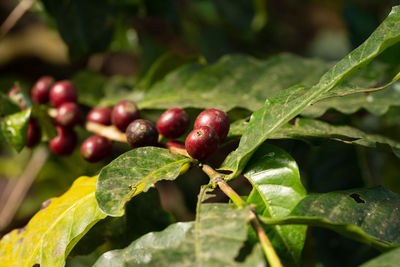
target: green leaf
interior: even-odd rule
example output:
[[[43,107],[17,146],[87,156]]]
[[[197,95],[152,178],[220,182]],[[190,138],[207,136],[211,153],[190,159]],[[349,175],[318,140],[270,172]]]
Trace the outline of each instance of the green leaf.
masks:
[[[145,235],[132,243],[124,249],[110,251],[102,255],[94,266],[196,266],[242,266],[234,260],[247,237],[247,227],[249,219],[249,209],[245,208],[239,210],[228,204],[201,204],[200,209],[195,222],[181,222],[171,225],[162,232],[152,232]],[[265,266],[264,260],[259,248],[257,247],[252,251],[257,255],[251,255],[251,263],[246,266]]]
[[[184,170],[189,164],[193,162],[193,159],[178,155],[172,154],[166,149],[154,147],[143,147],[135,149],[123,154],[102,169],[99,175],[96,192],[96,198],[102,211],[111,216],[122,216],[124,213],[124,205],[133,197],[143,191],[145,192],[158,181],[163,180],[173,180],[180,175],[181,170]]]
[[[301,112],[311,104],[350,75],[368,63],[388,47],[394,44],[400,40],[400,7],[396,6],[384,21],[372,34],[364,43],[353,51],[322,76],[319,82],[311,88],[307,88],[303,86],[294,86],[281,91],[271,98],[267,99],[263,107],[253,113],[250,120],[249,125],[242,137],[238,148],[227,157],[221,168],[232,171],[231,177],[235,177],[240,174],[256,149],[276,131],[283,125]]]
[[[42,141],[48,141],[56,137],[57,133],[56,129],[54,125],[54,119],[50,117],[48,111],[48,107],[44,105],[34,105],[32,111],[32,115],[36,120],[38,123],[40,127],[42,135]]]
[[[0,133],[5,141],[14,147],[19,153],[25,145],[27,137],[28,124],[31,113],[31,108],[26,109],[26,110],[6,116],[0,122]]]
[[[227,111],[237,106],[246,108],[250,110],[254,110],[262,106],[266,98],[272,96],[280,90],[297,83],[308,85],[314,84],[327,68],[327,63],[317,59],[307,59],[289,54],[281,54],[265,60],[258,60],[254,58],[242,55],[226,55],[213,65],[187,65],[167,75],[164,80],[157,83],[148,90],[143,99],[139,104],[140,108],[156,108],[163,109],[175,107],[216,108]]]
[[[399,265],[400,259],[400,248],[393,250],[382,255],[367,262],[361,265],[361,267],[395,267]]]
[[[73,84],[74,84],[78,91],[79,98],[79,102],[92,107],[98,105],[99,101],[104,97],[104,88],[107,81],[106,77],[101,74],[97,72],[87,70],[83,70],[74,75],[71,80]]]
[[[274,146],[263,144],[253,156],[246,168],[244,172],[245,177],[252,183],[253,189],[246,201],[251,204],[255,204],[257,213],[270,218],[277,218],[287,216],[292,210],[307,193],[301,182],[298,168],[296,163],[292,157],[283,150]],[[278,226],[266,227],[267,234],[280,257],[293,263],[298,264],[304,244],[306,235],[306,227],[302,226]]]
[[[70,189],[60,197],[51,199],[50,205],[37,213],[30,221],[26,227],[15,230],[3,237],[0,243],[0,265],[3,266],[33,266],[36,264],[43,266],[64,266],[66,258],[73,247],[86,232],[98,221],[106,217],[99,209],[94,196],[95,188],[97,177],[80,177],[74,183]]]
[[[55,19],[60,35],[68,46],[70,57],[74,60],[79,60],[97,52],[103,52],[109,45],[112,40],[114,28],[115,16],[109,0],[98,0],[94,6],[92,0],[74,0],[68,1],[46,0],[42,0],[47,12]]]
[[[20,111],[20,107],[16,104],[7,96],[1,93],[0,96],[0,116],[8,115]]]
[[[400,229],[398,226],[400,223],[400,196],[381,186],[370,189],[356,189],[318,194],[311,194],[304,198],[292,212],[288,217],[275,219],[261,218],[264,223],[271,224],[303,224],[328,228],[341,234],[372,246],[381,250],[387,250],[391,248],[400,246]]]
[[[307,118],[299,118],[295,120],[294,126],[291,124],[287,124],[283,126],[271,135],[270,139],[295,139],[302,140],[307,142],[314,139],[324,138],[351,144],[355,144],[366,147],[373,148],[387,146],[392,149],[397,156],[400,148],[400,143],[384,136],[373,134],[368,134],[356,128],[348,126],[337,126],[318,120]],[[239,120],[231,124],[230,132],[228,136],[233,137],[242,135],[248,124],[245,120]]]

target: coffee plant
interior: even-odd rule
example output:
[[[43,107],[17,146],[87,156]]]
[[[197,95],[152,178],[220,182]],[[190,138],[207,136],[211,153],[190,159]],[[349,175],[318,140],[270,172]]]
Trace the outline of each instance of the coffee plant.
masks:
[[[22,227],[5,234],[0,241],[0,266],[307,266],[317,265],[308,259],[325,245],[329,251],[330,240],[355,240],[348,246],[359,247],[370,254],[362,260],[348,265],[377,266],[397,266],[400,256],[400,196],[395,185],[391,188],[371,181],[355,185],[344,181],[352,174],[354,159],[341,153],[341,163],[331,170],[343,176],[340,190],[309,190],[311,182],[302,168],[311,169],[317,184],[330,183],[326,173],[321,170],[341,147],[356,147],[362,162],[362,151],[382,151],[397,160],[400,154],[399,136],[386,137],[364,129],[358,121],[387,115],[392,108],[400,106],[399,57],[393,58],[394,64],[379,60],[385,53],[400,42],[400,6],[394,6],[389,14],[364,42],[336,63],[315,58],[306,58],[290,53],[277,53],[263,60],[249,55],[231,53],[209,62],[202,56],[180,56],[170,53],[162,55],[135,81],[105,77],[86,69],[70,77],[56,78],[44,72],[30,89],[21,81],[0,94],[0,141],[19,152],[50,150],[56,160],[65,163],[66,168],[52,167],[56,179],[64,172],[71,173],[91,164],[97,168],[95,175],[78,177],[63,195],[52,191],[53,197],[43,202],[41,209]],[[140,13],[146,4],[141,1],[99,1],[94,5],[89,1],[66,1],[42,0],[37,12],[54,24],[68,47],[71,60],[82,67],[82,60],[113,46],[113,21],[122,21],[130,11]],[[310,148],[326,143],[332,146],[331,154],[315,156],[315,165],[307,166],[304,159],[309,157]],[[258,10],[252,23],[253,31],[261,30],[265,14]],[[328,241],[310,241],[317,232],[322,230]],[[77,153],[80,161],[68,164],[66,159]],[[363,171],[368,173],[368,162],[363,161]],[[344,113],[347,119],[334,121]],[[397,173],[393,171],[389,174],[397,179]]]

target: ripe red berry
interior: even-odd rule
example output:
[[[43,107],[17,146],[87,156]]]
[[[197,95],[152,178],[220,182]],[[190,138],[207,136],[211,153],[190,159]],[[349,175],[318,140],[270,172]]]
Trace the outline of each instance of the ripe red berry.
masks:
[[[28,96],[27,96],[23,93],[18,85],[15,85],[9,90],[8,95],[9,97],[12,101],[20,106],[21,110],[25,110],[27,107],[31,105],[31,102]]]
[[[49,144],[50,148],[55,154],[62,155],[66,155],[71,154],[74,150],[77,144],[78,140],[77,136],[73,129],[61,127],[62,126],[56,126],[56,129],[58,134],[54,139],[50,140]]]
[[[35,146],[40,142],[41,138],[41,130],[36,120],[32,117],[31,117],[28,124],[28,129],[27,133],[26,146],[30,148]]]
[[[84,159],[90,162],[96,162],[101,160],[107,156],[111,152],[112,144],[110,140],[102,136],[95,135],[86,139],[83,143],[80,149],[81,154]]]
[[[31,91],[31,97],[33,101],[40,104],[44,104],[48,103],[49,99],[50,90],[54,82],[53,78],[49,76],[43,76],[36,82]]]
[[[113,108],[111,115],[111,120],[113,125],[114,125],[120,130],[124,132],[129,124],[133,121],[139,118],[139,112],[138,108],[134,102],[128,100],[124,100],[120,102]]]
[[[230,126],[230,121],[228,115],[224,112],[220,110],[216,109],[207,109],[200,113],[196,119],[194,126],[194,130],[202,126],[207,126],[212,128],[215,130],[219,137],[220,142],[222,142],[228,134]]]
[[[82,118],[83,116],[81,111],[76,103],[70,102],[66,102],[68,103],[64,103],[58,107],[57,111],[57,115],[55,119],[56,123],[64,127],[72,127],[82,122]]]
[[[207,126],[200,126],[199,128],[195,129],[191,132],[189,134],[186,139],[185,143],[185,147],[189,155],[194,158],[200,160],[204,159],[213,153],[217,149],[219,142],[219,138],[217,133],[211,128]]]
[[[87,121],[95,122],[104,125],[111,125],[111,114],[112,110],[110,108],[106,107],[95,107],[89,112],[86,118]]]
[[[71,82],[64,80],[66,81],[61,81],[54,83],[50,90],[50,95],[49,95],[51,103],[56,107],[58,107],[64,103],[69,102],[77,102],[77,93],[75,88]]]
[[[179,137],[183,135],[188,129],[190,125],[190,121],[189,117],[184,110],[177,108],[173,108],[164,112],[160,117],[157,122],[157,129],[165,138],[170,139],[174,139]]]
[[[132,148],[147,146],[153,146],[157,145],[158,141],[158,133],[156,127],[149,121],[141,119],[137,119],[128,125],[126,132],[127,141]]]

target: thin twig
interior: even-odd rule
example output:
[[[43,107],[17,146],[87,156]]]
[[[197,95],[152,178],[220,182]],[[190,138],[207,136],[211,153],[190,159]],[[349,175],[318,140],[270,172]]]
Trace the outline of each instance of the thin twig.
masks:
[[[36,177],[46,161],[48,156],[48,151],[45,147],[41,146],[34,151],[30,160],[21,176],[19,177],[12,190],[0,211],[0,231],[4,229],[11,221]]]
[[[283,267],[278,256],[269,239],[261,225],[254,211],[250,209],[250,221],[253,227],[256,232],[258,239],[259,239],[263,250],[271,267]],[[216,182],[221,190],[239,207],[245,207],[246,203],[237,193],[237,192],[227,184],[223,178],[223,175],[215,171],[211,166],[207,165],[203,165],[202,170],[211,178],[211,182]]]
[[[18,21],[31,7],[35,1],[36,0],[22,0],[14,9],[0,27],[0,39],[2,39],[15,25]]]
[[[105,137],[111,140],[122,142],[127,142],[126,135],[122,132],[118,130],[115,126],[107,126],[89,121],[89,122],[86,123],[86,130]]]

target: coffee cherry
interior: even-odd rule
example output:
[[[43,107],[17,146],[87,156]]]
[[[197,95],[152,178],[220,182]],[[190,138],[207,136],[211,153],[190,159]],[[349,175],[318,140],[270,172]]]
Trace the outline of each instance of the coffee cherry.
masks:
[[[57,115],[55,119],[56,123],[64,127],[72,127],[82,122],[82,118],[83,116],[81,111],[76,103],[70,102],[66,102],[68,103],[64,103],[58,107],[57,111]]]
[[[120,102],[113,108],[111,115],[111,120],[113,125],[114,125],[120,130],[124,132],[129,124],[133,121],[139,118],[139,112],[138,108],[135,103],[132,102],[128,100],[124,100]]]
[[[50,90],[54,82],[53,78],[49,76],[43,76],[36,82],[31,91],[31,97],[33,101],[40,104],[44,104],[48,103],[49,99]]]
[[[71,102],[77,102],[77,93],[75,88],[72,83],[66,80],[65,81],[61,81],[57,82],[51,87],[50,91],[50,95],[49,95],[51,103],[56,107],[58,107],[64,103]]]
[[[147,146],[153,146],[157,145],[158,139],[158,133],[156,127],[149,121],[141,119],[137,119],[128,125],[126,132],[127,141],[132,148]]]
[[[20,106],[21,110],[25,110],[26,108],[32,104],[28,96],[25,95],[25,93],[23,93],[18,85],[14,85],[9,91],[8,94],[9,97],[12,101]]]
[[[62,155],[67,155],[71,154],[74,150],[77,144],[78,140],[78,138],[76,134],[73,130],[73,129],[61,127],[62,126],[56,126],[56,129],[58,134],[54,139],[50,140],[49,144],[50,148],[55,154]]]
[[[101,160],[111,153],[112,144],[110,140],[102,136],[95,135],[86,139],[83,143],[80,149],[81,154],[84,159],[90,162],[96,162]]]
[[[8,94],[9,98],[11,98],[12,99],[15,95],[21,91],[19,86],[16,85],[14,86],[9,90]]]
[[[219,139],[218,135],[211,127],[205,126],[200,126],[199,128],[195,129],[191,132],[189,134],[186,139],[185,143],[185,147],[189,155],[194,158],[199,160],[203,160],[214,152],[217,148],[219,143]]]
[[[188,129],[190,124],[190,120],[188,115],[186,114],[184,110],[177,108],[172,108],[163,113],[160,117],[157,122],[157,129],[165,138],[170,139],[174,139],[179,137],[183,135]]]
[[[207,126],[212,128],[215,130],[219,137],[220,142],[222,142],[228,134],[230,126],[230,121],[228,115],[224,112],[220,110],[216,109],[207,109],[200,113],[196,119],[194,126],[194,130],[202,126]]]
[[[28,127],[26,145],[27,147],[31,148],[37,145],[41,140],[41,130],[36,120],[32,117],[31,117],[28,123]]]
[[[110,108],[104,107],[95,107],[97,108],[93,108],[88,114],[86,118],[86,120],[104,125],[111,125],[111,114],[112,110]]]

